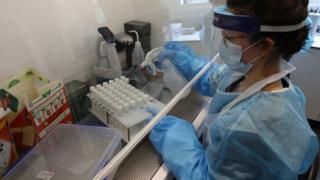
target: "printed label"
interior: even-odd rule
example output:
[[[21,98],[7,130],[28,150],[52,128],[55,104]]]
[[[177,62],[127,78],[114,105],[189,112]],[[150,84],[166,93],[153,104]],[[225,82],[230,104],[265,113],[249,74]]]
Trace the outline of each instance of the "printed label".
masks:
[[[54,172],[45,171],[41,171],[37,176],[38,179],[44,180],[48,180],[52,179],[55,174]]]

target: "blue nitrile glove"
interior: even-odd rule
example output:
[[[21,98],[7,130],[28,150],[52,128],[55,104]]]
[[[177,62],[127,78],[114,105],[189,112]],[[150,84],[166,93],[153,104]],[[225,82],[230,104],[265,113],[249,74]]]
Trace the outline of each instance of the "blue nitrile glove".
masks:
[[[162,66],[163,61],[166,59],[167,59],[172,62],[175,60],[176,56],[177,53],[181,53],[182,52],[171,50],[166,49],[164,50],[157,55],[153,60],[153,62],[156,67],[160,72],[162,72],[160,71],[164,69],[164,66]],[[147,67],[146,65],[146,70],[148,74],[152,74],[154,73],[154,69],[153,69],[148,65]],[[182,53],[184,54],[183,51]]]
[[[161,111],[159,109],[154,107],[148,106],[145,110],[151,114],[145,121],[145,124],[147,124]]]
[[[178,42],[171,41],[173,42],[169,42],[164,45],[164,48],[168,50],[172,50],[185,53],[186,54],[193,57],[193,56],[197,56],[196,55],[192,48],[188,46],[185,44]]]
[[[160,69],[162,69],[162,63],[164,59],[168,59],[174,64],[176,64],[175,61],[183,61],[187,59],[192,59],[197,56],[196,55],[192,49],[188,46],[182,43],[176,42],[169,42],[164,45],[165,50],[158,55],[157,57],[154,61],[156,66]]]
[[[177,52],[178,53],[177,51],[169,50],[164,50],[164,51],[159,53],[159,55],[155,58],[154,62],[157,68],[161,69],[165,68],[163,66],[163,61],[166,59],[170,60],[171,62],[175,60],[176,56]]]

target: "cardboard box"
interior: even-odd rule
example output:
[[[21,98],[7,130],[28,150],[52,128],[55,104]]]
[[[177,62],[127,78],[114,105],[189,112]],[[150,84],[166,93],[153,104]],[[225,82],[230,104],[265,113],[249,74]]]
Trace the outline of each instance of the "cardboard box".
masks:
[[[72,123],[72,118],[62,83],[58,81],[51,82],[37,71],[33,69],[28,69],[28,70],[18,75],[11,78],[0,85],[0,99],[5,99],[5,104],[13,111],[5,117],[9,125],[11,135],[19,153],[24,153],[30,149],[56,125],[60,123]]]
[[[27,104],[27,111],[36,133],[39,138],[41,139],[58,124],[65,123],[72,123],[72,115],[67,100],[65,91],[63,87],[63,82],[55,81],[36,89],[32,92],[28,96],[25,103]]]
[[[9,109],[4,110],[4,108],[0,107],[0,176],[2,176],[5,171],[16,161],[18,157],[14,143],[9,131],[8,125],[4,117],[10,113],[12,111]]]

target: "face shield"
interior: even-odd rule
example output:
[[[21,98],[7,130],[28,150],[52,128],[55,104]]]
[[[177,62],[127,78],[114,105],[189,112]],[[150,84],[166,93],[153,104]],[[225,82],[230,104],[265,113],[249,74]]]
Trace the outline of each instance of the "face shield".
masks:
[[[213,31],[211,39],[212,39],[212,51],[215,53],[219,52],[220,44],[224,42],[223,40],[222,31],[227,34],[232,38],[237,38],[242,36],[247,33],[268,32],[290,32],[298,30],[305,26],[306,22],[304,21],[294,25],[279,26],[267,25],[261,24],[259,17],[244,15],[237,15],[232,13],[228,11],[227,5],[221,5],[223,6],[218,6],[213,9]]]

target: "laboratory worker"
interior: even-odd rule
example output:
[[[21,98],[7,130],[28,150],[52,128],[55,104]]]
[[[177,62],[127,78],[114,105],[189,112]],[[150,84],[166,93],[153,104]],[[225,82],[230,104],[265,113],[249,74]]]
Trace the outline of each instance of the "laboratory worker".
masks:
[[[252,179],[275,180],[279,179],[292,180],[297,179],[299,174],[306,172],[313,162],[318,152],[318,139],[306,120],[305,107],[306,99],[302,91],[286,76],[297,69],[287,61],[293,55],[301,50],[308,36],[308,29],[306,25],[308,0],[227,0],[226,5],[214,7],[213,25],[222,30],[222,39],[219,52],[224,64],[214,64],[210,70],[193,86],[201,95],[213,97],[208,114],[201,128],[197,131],[190,122],[173,116],[167,116],[161,119],[151,132],[149,137],[156,150],[160,153],[166,165],[178,180],[207,180],[212,179],[223,180]],[[159,68],[163,59],[169,59],[184,76],[190,80],[202,69],[207,62],[204,58],[200,58],[184,45],[172,42],[165,45],[166,50],[161,53],[156,60]],[[308,59],[301,59],[301,61],[308,61]],[[201,138],[197,135],[201,133]]]

